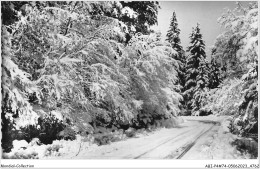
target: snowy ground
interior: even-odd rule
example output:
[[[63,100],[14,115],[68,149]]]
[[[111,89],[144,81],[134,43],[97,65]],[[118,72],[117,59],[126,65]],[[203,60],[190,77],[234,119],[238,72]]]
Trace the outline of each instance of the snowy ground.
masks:
[[[228,123],[228,118],[219,117],[220,121],[220,125],[214,125],[213,128],[200,138],[192,148],[185,155],[182,159],[188,159],[186,160],[195,159],[203,160],[218,159],[247,159],[251,158],[249,154],[245,154],[239,151],[234,147],[236,146],[232,146],[232,142],[234,142],[237,137],[229,132],[228,126],[229,122]],[[216,120],[215,118],[214,121]]]
[[[77,140],[71,141],[56,141],[51,145],[33,146],[25,150],[21,150],[19,153],[25,155],[29,151],[38,153],[38,158],[45,159],[53,158],[68,159],[74,158],[81,159],[202,159],[200,160],[209,159],[249,159],[250,156],[240,152],[231,144],[237,137],[229,132],[228,127],[227,129],[229,117],[217,116],[210,115],[212,116],[200,117],[184,117],[184,123],[180,124],[180,127],[168,129],[162,128],[153,132],[140,134],[134,138],[131,138],[106,145],[100,146],[87,142],[86,143],[82,137],[78,137]]]

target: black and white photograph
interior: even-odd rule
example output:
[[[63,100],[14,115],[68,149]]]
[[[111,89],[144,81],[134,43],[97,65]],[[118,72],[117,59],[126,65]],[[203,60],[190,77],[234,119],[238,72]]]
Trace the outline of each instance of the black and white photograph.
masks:
[[[61,160],[95,160],[127,160],[132,163],[142,160],[171,162],[172,167],[182,160],[186,161],[184,165],[189,165],[186,160],[231,160],[224,168],[258,168],[258,131],[258,58],[259,54],[258,15],[258,1],[1,1],[1,159],[5,161],[1,167],[7,167],[11,160],[25,159],[31,161],[49,160],[53,162]],[[236,166],[240,160],[255,160],[248,164]],[[214,168],[214,162],[201,166],[204,168]],[[14,167],[23,167],[21,163]]]

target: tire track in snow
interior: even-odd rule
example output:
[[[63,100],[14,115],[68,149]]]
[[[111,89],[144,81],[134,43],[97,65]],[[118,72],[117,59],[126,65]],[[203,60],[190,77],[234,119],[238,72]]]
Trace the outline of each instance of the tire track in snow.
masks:
[[[180,155],[177,155],[179,156],[175,159],[180,159],[194,146],[199,138],[205,134],[209,131],[215,126],[213,124],[210,128],[203,132],[203,131],[198,135],[194,141],[185,146],[184,150],[182,151]]]
[[[143,156],[155,150],[156,149],[157,149],[163,145],[169,142],[174,140],[178,141],[183,138],[180,136],[182,136],[188,133],[193,130],[195,129],[193,127],[192,129],[187,131],[183,133],[178,134],[180,135],[174,136],[174,138],[171,138],[158,145],[143,153],[133,158],[134,159],[138,159]]]

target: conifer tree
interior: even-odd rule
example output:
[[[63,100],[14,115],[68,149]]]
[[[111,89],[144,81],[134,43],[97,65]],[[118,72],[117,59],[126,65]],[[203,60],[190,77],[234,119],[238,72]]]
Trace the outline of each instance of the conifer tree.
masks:
[[[178,28],[178,24],[175,12],[173,12],[173,17],[172,15],[170,26],[168,32],[167,30],[166,40],[170,43],[172,47],[175,51],[179,52],[183,50],[182,45],[181,47],[180,42],[181,44],[179,36],[180,32],[180,29]]]
[[[186,81],[184,89],[185,90],[184,94],[185,104],[187,110],[198,110],[199,108],[199,104],[198,95],[201,90],[208,86],[208,74],[209,72],[207,63],[205,59],[206,57],[205,48],[205,44],[203,40],[202,39],[202,35],[200,32],[200,28],[198,23],[197,25],[193,30],[190,36],[191,41],[187,51],[189,54],[187,58],[186,69],[187,74],[186,75]]]
[[[196,78],[196,86],[194,89],[194,93],[192,101],[191,99],[192,107],[192,111],[196,111],[202,108],[203,99],[205,98],[205,93],[206,93],[210,83],[210,71],[209,64],[206,59],[200,61],[200,63],[198,69],[198,74]]]
[[[166,36],[166,40],[170,43],[172,47],[177,53],[177,55],[174,55],[173,58],[178,61],[179,65],[178,71],[178,79],[177,84],[181,86],[180,87],[181,91],[183,91],[183,89],[185,82],[185,54],[182,46],[181,45],[180,36],[179,38],[180,33],[180,29],[178,28],[178,24],[175,11],[173,14],[171,20],[169,29]]]

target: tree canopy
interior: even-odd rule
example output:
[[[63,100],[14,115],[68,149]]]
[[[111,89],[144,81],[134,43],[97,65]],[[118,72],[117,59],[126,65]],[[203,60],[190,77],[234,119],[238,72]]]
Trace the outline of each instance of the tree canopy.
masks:
[[[98,127],[110,128],[113,126],[117,128],[127,128],[131,127],[141,128],[153,124],[155,120],[171,118],[179,113],[178,103],[181,98],[180,94],[176,92],[174,83],[177,79],[177,72],[173,65],[177,65],[177,61],[171,57],[176,53],[167,42],[162,41],[156,34],[150,34],[144,35],[140,33],[135,34],[127,44],[124,43],[126,35],[129,29],[129,22],[110,16],[101,14],[114,10],[115,6],[120,7],[122,14],[128,3],[110,2],[74,2],[28,2],[21,7],[24,13],[12,8],[13,12],[17,14],[17,20],[9,25],[2,25],[2,54],[3,58],[2,67],[3,71],[2,96],[2,116],[4,120],[3,134],[6,139],[4,146],[5,152],[11,149],[9,142],[19,137],[9,134],[22,129],[23,132],[30,131],[24,138],[29,141],[34,137],[39,137],[41,142],[49,143],[58,138],[58,133],[70,127],[74,133],[93,133]],[[144,23],[145,17],[155,17],[156,11],[153,10],[159,3],[141,2],[137,4],[129,3],[130,7],[137,8],[137,14],[140,18],[136,27],[141,30],[145,23],[151,25],[158,22],[152,18]],[[3,3],[3,8],[9,8],[11,3]],[[147,13],[141,9],[149,9]],[[132,15],[126,15],[131,19]],[[45,135],[41,133],[50,133]]]

